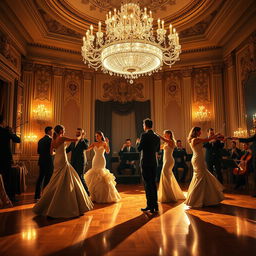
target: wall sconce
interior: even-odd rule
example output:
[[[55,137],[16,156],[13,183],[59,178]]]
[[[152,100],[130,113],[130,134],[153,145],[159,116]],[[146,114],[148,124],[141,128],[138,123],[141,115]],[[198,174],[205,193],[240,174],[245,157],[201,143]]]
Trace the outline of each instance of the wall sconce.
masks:
[[[197,108],[199,108],[198,111],[195,112],[195,120],[199,121],[200,122],[207,122],[211,120],[211,114],[205,106],[202,105]]]
[[[34,109],[33,110],[33,117],[38,120],[48,120],[50,117],[50,111],[48,110],[44,104],[40,104]]]
[[[256,113],[254,113],[252,117],[253,117],[253,127],[256,128]]]
[[[38,137],[38,136],[32,133],[31,134],[25,135],[24,140],[26,142],[36,142]]]
[[[238,138],[243,137],[241,138],[246,137],[247,137],[247,130],[246,129],[238,128],[238,130],[234,131],[234,137],[240,137]]]

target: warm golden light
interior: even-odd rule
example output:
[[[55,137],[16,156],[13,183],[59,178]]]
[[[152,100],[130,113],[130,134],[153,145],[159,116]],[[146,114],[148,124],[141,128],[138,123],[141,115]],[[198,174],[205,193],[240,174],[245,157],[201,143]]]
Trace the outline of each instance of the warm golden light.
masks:
[[[205,106],[202,105],[198,107],[198,111],[197,111],[193,114],[195,114],[195,119],[200,122],[206,122],[211,120],[211,114]]]
[[[22,234],[22,239],[25,240],[30,241],[36,239],[37,235],[36,229],[32,228],[30,228],[24,231],[22,231],[21,236]]]
[[[94,35],[92,24],[83,37],[83,45],[81,51],[83,57],[83,61],[96,70],[100,69],[105,73],[120,76],[130,80],[131,84],[135,78],[145,75],[149,75],[160,70],[164,63],[171,67],[175,62],[179,60],[179,56],[181,52],[181,47],[179,43],[179,37],[172,25],[169,26],[169,34],[165,28],[165,24],[164,20],[157,19],[158,27],[154,29],[152,13],[145,8],[142,11],[137,3],[126,3],[121,5],[120,11],[115,9],[113,15],[110,11],[106,16],[105,25],[106,23],[106,33],[102,32],[101,22],[98,23],[98,31]]]
[[[237,129],[239,130],[234,131],[234,137],[247,137],[247,133],[248,134],[246,129],[240,128]]]
[[[38,136],[32,133],[31,133],[27,135],[25,135],[24,140],[26,142],[36,142],[38,137]]]
[[[33,108],[33,117],[38,120],[48,120],[50,117],[50,111],[48,110],[44,104],[38,104],[34,110]]]

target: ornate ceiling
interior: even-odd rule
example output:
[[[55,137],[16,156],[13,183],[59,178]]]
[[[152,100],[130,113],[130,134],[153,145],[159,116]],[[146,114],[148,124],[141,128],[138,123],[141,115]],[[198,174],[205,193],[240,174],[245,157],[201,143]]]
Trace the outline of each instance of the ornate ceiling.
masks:
[[[81,58],[80,52],[82,39],[90,25],[93,24],[96,28],[99,20],[104,21],[106,16],[106,12],[115,8],[119,9],[120,5],[122,1],[118,0],[24,0],[20,1],[12,0],[0,0],[0,12],[3,21],[8,20],[12,23],[17,35],[22,35],[21,38],[25,38],[25,43],[27,50],[32,54],[35,47],[39,49],[47,48],[52,49],[72,52]],[[254,0],[246,0],[242,1],[232,0],[142,0],[138,2],[142,8],[146,6],[148,9],[153,11],[153,17],[155,21],[155,26],[158,18],[164,19],[167,27],[171,23],[175,26],[181,38],[182,54],[198,52],[198,49],[206,49],[203,51],[210,51],[220,49],[229,39],[232,35],[231,31],[235,31],[237,22],[243,18],[243,11],[247,10]]]

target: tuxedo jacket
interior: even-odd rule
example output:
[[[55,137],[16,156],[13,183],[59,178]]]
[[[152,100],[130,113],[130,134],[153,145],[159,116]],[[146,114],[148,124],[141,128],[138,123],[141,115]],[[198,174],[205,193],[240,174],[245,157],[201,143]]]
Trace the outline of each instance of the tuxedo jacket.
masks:
[[[75,169],[78,173],[79,172],[83,171],[85,166],[87,162],[86,155],[84,151],[88,148],[89,144],[89,141],[86,139],[81,139],[75,146],[75,142],[71,142],[69,146],[65,149],[67,153],[71,152],[71,164]]]
[[[187,156],[187,153],[185,148],[180,148],[182,149],[175,147],[173,152],[173,156],[175,160],[175,164],[184,164]]]
[[[10,142],[12,141],[16,143],[20,143],[21,141],[20,139],[17,135],[13,133],[7,128],[0,127],[0,169],[8,167],[10,167],[13,161],[12,155],[11,146]]]
[[[204,147],[206,148],[206,153],[205,155],[206,161],[219,160],[221,159],[223,147],[224,147],[224,143],[219,140],[214,141],[216,142],[208,142],[204,143]]]
[[[157,159],[156,154],[160,149],[160,138],[152,131],[154,130],[148,130],[147,132],[143,133],[142,134],[140,139],[140,143],[139,143],[137,148],[140,153],[141,151],[141,166],[157,166]]]
[[[53,168],[53,157],[51,154],[51,146],[52,138],[50,138],[50,137],[46,135],[38,141],[38,145],[37,152],[39,155],[38,165],[42,167],[49,168]]]

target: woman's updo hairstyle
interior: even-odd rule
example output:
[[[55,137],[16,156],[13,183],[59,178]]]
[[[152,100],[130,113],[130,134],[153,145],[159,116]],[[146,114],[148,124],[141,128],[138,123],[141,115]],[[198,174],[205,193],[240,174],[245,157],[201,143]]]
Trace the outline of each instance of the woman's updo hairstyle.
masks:
[[[53,137],[54,141],[61,132],[62,131],[64,130],[64,126],[62,125],[56,125],[54,129]]]
[[[105,141],[105,137],[102,131],[96,131],[96,134],[100,135],[102,137],[102,141]]]

